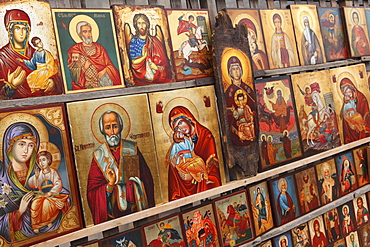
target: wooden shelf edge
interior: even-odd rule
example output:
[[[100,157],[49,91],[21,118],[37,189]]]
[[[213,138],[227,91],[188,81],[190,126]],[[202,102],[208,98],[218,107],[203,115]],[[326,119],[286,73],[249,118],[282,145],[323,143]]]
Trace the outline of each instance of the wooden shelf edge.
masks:
[[[199,201],[208,198],[219,195],[226,192],[266,179],[284,172],[290,171],[303,166],[334,155],[335,154],[345,151],[370,142],[370,137],[347,144],[341,146],[294,162],[263,172],[251,177],[235,181],[232,181],[219,187],[215,188],[167,203],[122,217],[96,225],[92,226],[52,239],[46,241],[32,246],[44,247],[42,246],[55,246],[101,232],[118,226],[123,225],[143,219],[153,215],[159,214],[181,206]],[[349,195],[353,196],[355,192],[347,195],[343,198],[351,197]],[[341,198],[332,203],[342,202],[342,198]],[[359,189],[365,188],[369,189],[370,185],[368,185]],[[323,208],[327,208],[326,204]]]
[[[185,81],[168,83],[164,84],[156,84],[144,86],[131,87],[110,89],[95,91],[88,92],[72,93],[57,95],[38,97],[26,98],[22,99],[4,100],[0,101],[0,109],[5,109],[19,107],[49,104],[56,103],[65,103],[86,100],[90,100],[94,99],[114,97],[128,95],[144,93],[159,92],[157,91],[172,90],[192,87],[199,86],[203,86],[210,85],[214,84],[214,77],[209,77],[193,80]]]

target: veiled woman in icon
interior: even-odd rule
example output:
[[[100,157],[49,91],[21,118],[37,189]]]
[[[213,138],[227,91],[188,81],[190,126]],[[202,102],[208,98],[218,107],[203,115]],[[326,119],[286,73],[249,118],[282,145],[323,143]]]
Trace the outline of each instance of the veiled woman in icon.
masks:
[[[176,164],[175,159],[170,154],[173,145],[172,144],[167,155],[166,161],[169,168],[168,175],[168,184],[169,200],[171,201],[213,188],[221,185],[221,182],[219,168],[219,164],[214,136],[209,129],[199,123],[192,113],[185,107],[180,106],[176,106],[169,112],[169,124],[173,132],[180,132],[193,143],[192,154],[200,157],[206,166],[200,166],[198,171],[194,164],[188,168],[189,172],[185,173],[186,169],[182,164],[178,169],[179,164]],[[194,179],[194,173],[202,173],[205,168],[204,175],[201,179]],[[180,158],[185,155],[186,150],[183,150],[177,153]]]
[[[4,133],[2,150],[3,160],[0,165],[0,180],[1,184],[0,197],[0,235],[10,242],[18,241],[35,236],[39,233],[44,233],[57,230],[60,224],[63,214],[61,209],[53,221],[37,230],[32,228],[31,209],[31,202],[37,192],[31,189],[28,183],[30,177],[35,176],[37,151],[40,143],[40,137],[35,127],[30,124],[22,122],[18,122],[9,126]],[[68,207],[69,201],[64,204],[58,205],[59,209]],[[59,194],[70,194],[64,187]],[[50,213],[49,208],[41,213]]]

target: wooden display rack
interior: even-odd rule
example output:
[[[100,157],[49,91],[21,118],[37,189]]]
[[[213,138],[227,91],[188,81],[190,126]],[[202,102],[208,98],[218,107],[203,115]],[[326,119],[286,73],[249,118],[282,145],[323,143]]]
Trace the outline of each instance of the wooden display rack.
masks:
[[[203,200],[214,198],[231,191],[274,176],[309,164],[370,142],[370,137],[328,151],[281,166],[277,168],[260,173],[252,177],[230,182],[222,186],[174,201],[123,217],[109,221],[40,243],[34,246],[68,246],[82,238],[94,239],[104,231],[129,224],[136,221],[173,210],[178,210],[182,206],[189,204],[196,204]],[[52,8],[109,8],[114,4],[153,5],[162,5],[166,8],[174,8],[195,9],[204,8],[209,10],[212,26],[215,21],[214,17],[218,11],[224,8],[285,8],[290,4],[315,4],[322,7],[355,6],[362,6],[369,7],[368,1],[342,1],[338,4],[335,0],[301,1],[292,1],[282,0],[278,1],[266,0],[49,0]],[[124,88],[120,89],[63,95],[5,101],[0,101],[0,109],[46,104],[58,102],[64,103],[84,100],[153,92],[214,84],[214,78],[203,79],[140,87]],[[329,210],[351,200],[355,197],[370,191],[370,185],[367,185],[339,199],[305,215],[281,227],[273,229],[259,237],[246,246],[252,246],[276,236]],[[257,78],[278,75],[325,69],[365,62],[368,68],[370,57],[361,58],[330,62],[323,64],[282,69],[259,71],[253,75]]]

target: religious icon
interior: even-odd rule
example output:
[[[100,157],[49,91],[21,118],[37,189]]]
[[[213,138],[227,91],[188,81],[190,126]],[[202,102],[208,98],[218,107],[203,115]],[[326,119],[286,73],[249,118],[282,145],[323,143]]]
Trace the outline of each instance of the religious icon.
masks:
[[[338,207],[339,217],[340,215],[340,225],[341,231],[343,236],[347,236],[350,232],[354,231],[356,226],[356,219],[354,215],[353,207],[352,202],[348,202]]]
[[[75,159],[78,175],[86,225],[97,224],[154,206],[162,202],[157,165],[155,159],[154,142],[147,97],[144,93],[130,96],[75,102],[67,104],[68,112],[72,135]]]
[[[166,14],[163,7],[140,6],[126,5],[113,5],[113,11],[117,27],[118,43],[121,51],[121,55],[125,79],[127,86],[139,86],[158,83],[167,83],[173,81],[173,70],[171,60],[171,51],[170,47]]]
[[[218,103],[220,115],[220,120],[224,137],[224,153],[228,168],[231,180],[238,179],[247,176],[251,176],[257,174],[259,155],[258,156],[257,115],[255,91],[253,76],[252,63],[250,58],[246,33],[245,24],[239,23],[234,29],[228,15],[224,11],[220,11],[217,16],[216,26],[213,33],[214,57],[215,67],[219,68],[215,72]]]
[[[348,236],[345,237],[347,246],[354,247],[360,247],[359,238],[358,240],[358,235],[357,231],[353,231],[355,232],[351,232]]]
[[[295,246],[293,244],[292,237],[290,232],[287,232],[285,233],[273,238],[273,242],[275,247],[291,247]]]
[[[353,57],[357,57],[366,55],[370,54],[369,38],[368,35],[366,18],[365,13],[365,9],[360,7],[343,7],[344,14],[350,47],[351,55]]]
[[[265,232],[274,227],[274,225],[272,213],[270,197],[268,189],[267,183],[266,181],[250,187],[249,188],[249,196],[251,204],[251,208],[256,236],[260,235]]]
[[[323,215],[324,223],[325,221],[325,227],[327,234],[327,241],[331,243],[340,239],[341,235],[339,219],[339,214],[336,207],[333,209],[327,212]]]
[[[273,245],[272,246],[272,242],[273,241],[269,240],[257,246],[260,247],[272,247]]]
[[[298,207],[299,203],[298,201],[294,177],[293,175],[288,175],[286,176],[280,177],[270,181],[270,185],[271,189],[272,197],[271,197],[273,208],[275,208],[274,212],[275,214],[275,225],[279,226],[289,222],[300,216],[300,212]]]
[[[296,227],[291,230],[291,234],[293,242],[293,245],[291,246],[298,246],[305,247],[312,246],[311,243],[308,226],[307,222],[302,224]]]
[[[147,225],[142,227],[144,234],[144,238],[146,242],[145,246],[185,246],[185,241],[183,237],[183,232],[181,226],[180,216],[176,214],[163,219],[158,220]]]
[[[59,67],[58,54],[55,42],[55,38],[51,16],[50,6],[48,2],[30,1],[13,1],[0,3],[1,12],[0,17],[4,24],[1,28],[2,37],[0,39],[0,52],[2,55],[0,59],[0,100],[21,98],[36,97],[48,95],[63,94],[63,85]]]
[[[297,53],[297,49],[295,41],[294,36],[293,26],[291,18],[290,10],[276,9],[269,9],[267,10],[260,10],[262,26],[269,60],[269,64],[271,69],[280,68],[284,68],[296,66],[299,66],[299,62]]]
[[[193,9],[190,11],[187,9],[178,10],[166,9],[169,29],[171,39],[175,73],[177,81],[181,81],[207,77],[213,76],[212,50],[211,39],[211,30],[208,10],[204,9],[198,9],[200,10]]]
[[[295,34],[299,55],[301,65],[310,65],[314,64],[325,63],[326,61],[320,27],[317,12],[316,5],[304,5],[291,5],[291,12],[294,25]]]
[[[328,241],[327,236],[325,232],[324,222],[322,217],[321,215],[309,221],[308,224],[310,232],[312,246],[314,247],[327,246],[329,242]]]
[[[342,17],[341,9],[332,7],[328,8],[322,7],[318,7],[318,12],[323,42],[323,48],[325,52],[327,61],[331,61],[339,59],[345,59],[349,57],[348,46],[347,48],[346,38],[344,32],[344,25]]]
[[[117,45],[113,19],[111,10],[100,10],[52,9],[53,17],[60,55],[61,65],[66,93],[106,89],[120,87],[124,87],[123,77],[118,47]]]
[[[126,231],[110,237],[108,238],[103,239],[99,241],[99,246],[120,246],[135,247],[144,246],[141,229],[137,227],[137,229]]]
[[[156,150],[160,174],[160,180],[162,184],[163,192],[163,197],[165,201],[170,201],[185,197],[203,191],[220,186],[224,181],[223,161],[220,143],[220,139],[218,123],[213,119],[217,119],[217,115],[214,90],[211,86],[188,89],[182,89],[174,91],[160,92],[149,94],[153,127],[156,145]],[[155,102],[163,101],[163,113],[157,113]],[[208,108],[203,100],[204,96],[210,97],[210,105]]]
[[[363,75],[366,74],[366,69],[364,64],[357,64],[359,65],[346,66],[346,67],[331,69],[330,72],[332,83],[332,89],[334,101],[336,102],[336,111],[338,116],[338,122],[341,138],[343,139],[342,143],[345,144],[370,136],[370,122],[369,105],[370,93],[366,77]]]
[[[245,190],[223,197],[214,200],[214,208],[216,212],[217,223],[217,227],[220,231],[220,239],[222,239],[222,246],[238,246],[248,242],[254,238],[251,214],[247,197]]]
[[[369,216],[368,205],[367,201],[366,194],[365,194],[353,199],[354,210],[356,219],[356,223],[357,227],[363,226],[369,222]]]
[[[335,107],[332,86],[330,82],[329,70],[321,70],[323,71],[310,72],[299,74],[291,75],[295,101],[297,107],[299,123],[303,149],[306,157],[316,153],[332,149],[341,145],[341,141],[339,135],[339,130],[337,118],[338,112]]]
[[[249,44],[249,49],[251,56],[252,65],[253,71],[269,69],[268,58],[267,58],[265,45],[263,35],[261,28],[261,24],[259,12],[257,9],[226,9],[226,13],[229,15],[234,27],[240,23],[244,23],[247,29],[248,40]]]
[[[370,223],[366,224],[362,227],[358,229],[358,235],[361,245],[359,246],[370,246]]]
[[[343,239],[340,239],[332,244],[333,247],[346,247],[346,243],[345,238],[341,238]]]
[[[340,183],[339,190],[339,195],[341,196],[350,192],[353,191],[358,188],[358,185],[356,173],[353,156],[352,152],[347,152],[342,154],[335,157],[335,159],[338,175],[339,185]]]
[[[298,194],[299,206],[301,214],[303,214],[307,213],[316,209],[320,206],[319,196],[316,177],[315,169],[316,168],[312,167],[296,173],[295,176]]]
[[[220,247],[221,245],[219,242],[218,234],[216,225],[216,221],[214,211],[211,203],[206,205],[202,206],[181,214],[183,224],[183,228],[185,232],[187,246],[209,246]]]
[[[354,157],[354,161],[357,175],[357,179],[359,186],[360,187],[364,185],[369,183],[369,178],[368,161],[367,150],[367,146],[363,146],[352,150]]]
[[[316,165],[316,171],[321,202],[322,205],[329,203],[338,198],[338,190],[340,186],[338,181],[338,177],[337,173],[334,159],[330,159]]]
[[[0,158],[1,162],[0,169],[0,183],[2,188],[0,196],[0,209],[1,220],[0,237],[2,244],[7,245],[28,246],[46,239],[80,229],[82,225],[78,195],[69,141],[68,130],[64,106],[60,104],[7,110],[3,110],[0,114],[0,123],[2,127],[0,133],[2,140],[0,146],[1,151]]]
[[[288,77],[281,77],[277,78],[256,81],[256,92],[258,109],[259,133],[259,141],[260,161],[261,165],[260,170],[264,170],[285,162],[302,156],[301,146],[299,138],[297,119],[291,89],[291,84]]]

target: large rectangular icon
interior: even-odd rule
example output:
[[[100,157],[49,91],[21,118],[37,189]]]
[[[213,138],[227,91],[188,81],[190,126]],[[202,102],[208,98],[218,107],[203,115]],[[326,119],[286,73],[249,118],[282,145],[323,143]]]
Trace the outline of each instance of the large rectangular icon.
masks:
[[[59,236],[82,228],[82,220],[75,174],[65,109],[63,104],[50,105],[34,107],[26,107],[7,110],[3,110],[0,114],[1,133],[0,180],[1,187],[0,198],[0,240],[4,246],[12,245],[25,246]]]
[[[74,153],[85,220],[87,226],[100,223],[152,207],[162,202],[161,192],[159,183],[153,135],[147,95],[142,94],[69,103],[67,106],[72,135]]]
[[[52,11],[61,63],[61,67],[63,75],[65,90],[66,93],[88,91],[124,87],[124,81],[114,25],[112,10],[62,9],[53,9]]]

